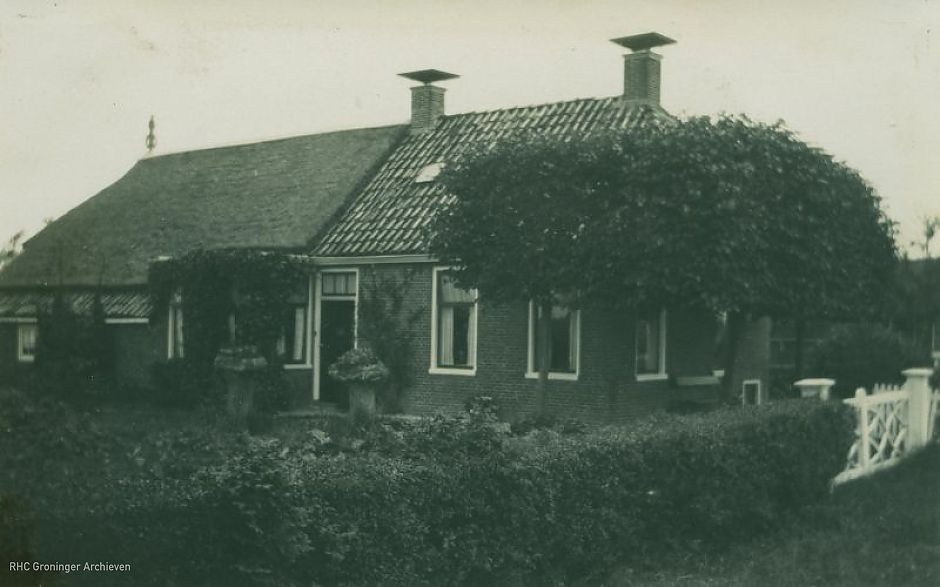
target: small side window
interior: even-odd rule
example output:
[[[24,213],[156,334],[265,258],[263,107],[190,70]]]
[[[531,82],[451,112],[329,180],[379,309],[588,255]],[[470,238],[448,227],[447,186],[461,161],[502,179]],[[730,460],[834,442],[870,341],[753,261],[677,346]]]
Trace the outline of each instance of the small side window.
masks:
[[[18,325],[17,334],[17,361],[30,363],[35,361],[36,346],[38,338],[38,328],[36,323],[23,323]]]

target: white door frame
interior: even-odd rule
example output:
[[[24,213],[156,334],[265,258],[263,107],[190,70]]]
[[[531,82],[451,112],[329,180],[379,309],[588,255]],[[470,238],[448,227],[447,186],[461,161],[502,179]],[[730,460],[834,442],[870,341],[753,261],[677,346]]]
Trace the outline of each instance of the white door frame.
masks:
[[[313,354],[313,371],[312,396],[314,401],[320,401],[320,361],[322,301],[348,301],[350,297],[340,296],[322,296],[322,281],[321,277],[323,273],[354,273],[356,277],[356,289],[353,297],[354,307],[354,325],[353,340],[354,348],[358,348],[358,312],[360,283],[359,267],[331,267],[319,269],[312,279],[314,288],[312,295],[314,302],[313,324],[314,342],[312,346]]]

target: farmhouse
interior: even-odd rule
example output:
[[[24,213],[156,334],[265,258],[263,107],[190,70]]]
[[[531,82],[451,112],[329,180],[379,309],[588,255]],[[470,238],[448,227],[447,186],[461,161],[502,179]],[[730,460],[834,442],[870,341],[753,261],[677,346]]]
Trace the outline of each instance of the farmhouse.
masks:
[[[143,158],[122,178],[48,226],[25,245],[23,253],[0,274],[0,384],[24,379],[34,367],[39,318],[58,291],[76,313],[88,313],[99,298],[113,342],[115,380],[143,388],[150,386],[154,365],[186,359],[190,344],[181,288],[163,300],[153,295],[148,279],[151,266],[196,251],[220,250],[287,254],[304,261],[305,273],[287,293],[292,311],[284,313],[277,350],[296,402],[342,401],[344,391],[325,371],[340,354],[357,343],[364,325],[363,298],[393,286],[402,298],[400,341],[409,347],[408,384],[401,398],[404,411],[415,413],[460,409],[471,396],[493,395],[510,415],[532,413],[536,405],[534,314],[527,300],[501,305],[487,303],[486,292],[459,290],[427,250],[423,230],[446,196],[436,179],[439,172],[474,145],[489,144],[517,131],[534,131],[562,135],[654,123],[671,117],[659,104],[661,57],[652,49],[674,41],[653,32],[613,40],[625,49],[622,95],[464,114],[446,114],[442,82],[458,76],[436,70],[410,71],[412,116],[409,124],[322,134]],[[716,394],[716,348],[723,328],[719,317],[673,308],[631,313],[558,308],[553,312],[548,410],[554,414],[591,419],[629,417],[680,401],[705,401]],[[752,402],[767,396],[768,320],[748,324],[736,363],[734,388]]]

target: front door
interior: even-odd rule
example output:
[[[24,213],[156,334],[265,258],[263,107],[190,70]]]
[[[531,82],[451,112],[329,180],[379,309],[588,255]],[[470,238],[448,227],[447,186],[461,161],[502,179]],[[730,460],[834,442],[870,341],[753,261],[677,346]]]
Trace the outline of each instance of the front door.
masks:
[[[319,309],[319,360],[315,367],[320,401],[329,402],[344,408],[348,407],[348,393],[344,384],[330,377],[329,368],[339,357],[355,346],[356,334],[356,294],[358,287],[358,276],[356,270],[325,270],[320,274]]]
[[[355,336],[355,301],[345,301],[332,300],[321,302],[320,359],[320,397],[321,401],[334,403],[344,408],[348,407],[348,394],[345,388],[344,384],[330,377],[328,371],[330,366],[344,353],[353,348]]]

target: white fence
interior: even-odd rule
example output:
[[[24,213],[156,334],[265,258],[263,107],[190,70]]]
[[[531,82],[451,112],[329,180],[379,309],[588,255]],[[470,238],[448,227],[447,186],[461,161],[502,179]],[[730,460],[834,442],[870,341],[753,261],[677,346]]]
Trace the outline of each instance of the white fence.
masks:
[[[909,369],[903,372],[906,380],[902,386],[894,385],[876,384],[871,395],[867,394],[864,389],[858,389],[854,398],[846,399],[845,403],[855,408],[857,420],[856,439],[849,451],[846,469],[834,478],[833,483],[838,484],[867,475],[894,465],[907,455],[927,444],[933,436],[935,421],[940,400],[940,392],[931,392],[928,381],[932,373],[932,369]]]

